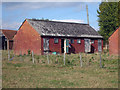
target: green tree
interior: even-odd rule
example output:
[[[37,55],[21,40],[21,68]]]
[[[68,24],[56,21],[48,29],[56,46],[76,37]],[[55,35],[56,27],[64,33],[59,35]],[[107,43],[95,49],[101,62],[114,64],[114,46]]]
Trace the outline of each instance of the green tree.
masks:
[[[118,25],[120,25],[120,0],[118,3]]]
[[[50,21],[49,19],[45,19],[42,17],[43,18],[39,20],[43,20]]]
[[[118,22],[118,15],[119,17],[118,12],[118,2],[102,2],[99,6],[99,10],[97,10],[98,15],[99,19],[98,20],[100,28],[100,30],[98,31],[104,38],[104,44],[107,43],[108,43],[108,39],[113,32],[117,29],[120,24]]]
[[[47,19],[41,18],[42,19],[31,18],[34,20],[41,20],[49,21],[51,20]]]

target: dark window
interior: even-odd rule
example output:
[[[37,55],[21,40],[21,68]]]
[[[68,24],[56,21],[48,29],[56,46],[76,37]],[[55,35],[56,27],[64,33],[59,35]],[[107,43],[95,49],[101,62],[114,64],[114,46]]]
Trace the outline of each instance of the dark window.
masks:
[[[95,43],[94,42],[94,40],[91,40],[91,44]]]
[[[54,38],[54,43],[58,43],[58,38]]]
[[[81,40],[79,39],[77,39],[77,43],[80,44],[81,42]]]
[[[74,39],[69,40],[72,42],[70,43],[74,43]]]

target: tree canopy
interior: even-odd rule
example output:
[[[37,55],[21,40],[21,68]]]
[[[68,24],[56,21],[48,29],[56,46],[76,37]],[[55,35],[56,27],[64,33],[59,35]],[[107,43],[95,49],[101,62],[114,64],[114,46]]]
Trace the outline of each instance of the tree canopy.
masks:
[[[108,39],[113,32],[120,26],[120,22],[118,22],[120,18],[120,12],[118,13],[120,6],[120,1],[119,3],[117,2],[102,2],[99,6],[99,10],[97,10],[98,15],[99,19],[98,20],[100,28],[100,30],[98,31],[104,38],[104,45],[107,41],[108,43]]]

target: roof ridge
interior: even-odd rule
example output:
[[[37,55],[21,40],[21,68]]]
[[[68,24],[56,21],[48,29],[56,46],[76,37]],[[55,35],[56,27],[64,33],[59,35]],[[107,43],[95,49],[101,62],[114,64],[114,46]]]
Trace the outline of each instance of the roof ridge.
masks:
[[[70,22],[57,21],[47,20],[35,19],[26,19],[26,20],[39,21],[50,22],[61,23],[74,24],[79,24],[84,25],[88,25],[90,24],[82,23]]]

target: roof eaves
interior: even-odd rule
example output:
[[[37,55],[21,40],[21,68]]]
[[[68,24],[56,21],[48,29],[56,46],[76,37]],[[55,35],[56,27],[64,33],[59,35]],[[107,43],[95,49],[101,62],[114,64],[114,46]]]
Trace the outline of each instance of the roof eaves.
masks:
[[[92,35],[69,35],[57,34],[43,34],[40,36],[60,36],[64,37],[62,36],[67,37],[80,37],[93,38],[104,38],[102,36]]]

